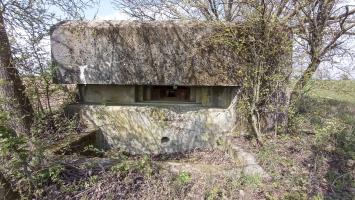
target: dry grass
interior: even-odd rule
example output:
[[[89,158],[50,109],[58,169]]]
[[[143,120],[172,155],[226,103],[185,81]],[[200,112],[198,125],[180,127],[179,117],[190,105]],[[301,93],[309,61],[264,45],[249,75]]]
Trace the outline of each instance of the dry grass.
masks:
[[[220,151],[199,151],[181,154],[159,156],[150,158],[148,164],[140,165],[143,157],[120,157],[122,165],[116,166],[115,170],[105,170],[70,183],[57,183],[48,185],[41,198],[48,199],[183,199],[318,199],[352,199],[354,195],[355,160],[355,100],[350,92],[355,88],[353,82],[331,82],[322,82],[310,91],[309,95],[304,98],[298,110],[289,134],[267,138],[263,147],[258,147],[251,141],[242,137],[237,138],[236,142],[245,149],[256,154],[261,165],[273,178],[270,182],[263,182],[257,177],[233,177],[203,174],[188,172],[174,173],[160,166],[160,162],[176,162],[197,163],[234,166],[227,153]]]

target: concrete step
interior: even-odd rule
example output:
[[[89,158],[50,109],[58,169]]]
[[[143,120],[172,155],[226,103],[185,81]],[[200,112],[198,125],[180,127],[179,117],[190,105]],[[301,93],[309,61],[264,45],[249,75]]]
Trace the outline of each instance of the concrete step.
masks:
[[[232,136],[228,136],[224,138],[223,143],[219,148],[229,153],[236,164],[238,166],[242,168],[242,173],[243,175],[252,176],[260,176],[264,179],[262,180],[268,181],[272,179],[272,178],[258,163],[255,155],[252,153],[246,151],[239,145],[234,142],[233,141],[234,137]]]

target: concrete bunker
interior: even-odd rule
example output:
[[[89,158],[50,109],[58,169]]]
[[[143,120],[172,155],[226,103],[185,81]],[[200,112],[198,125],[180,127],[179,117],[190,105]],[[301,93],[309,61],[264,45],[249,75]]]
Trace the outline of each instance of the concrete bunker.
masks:
[[[90,84],[84,85],[79,84],[79,99],[78,104],[71,105],[71,110],[76,110],[85,124],[96,129],[100,129],[101,134],[100,143],[105,148],[120,148],[133,154],[148,153],[155,154],[181,152],[198,148],[213,148],[216,144],[217,140],[232,130],[235,125],[236,116],[235,109],[235,104],[237,97],[238,87],[228,86],[221,87],[219,86],[210,87],[204,86],[139,86],[103,85]]]
[[[51,36],[52,59],[55,67],[55,81],[60,84],[77,84],[79,89],[79,102],[70,106],[72,110],[78,112],[83,122],[89,126],[100,130],[104,138],[106,148],[119,148],[133,154],[149,153],[154,154],[181,152],[199,148],[213,148],[220,138],[236,129],[237,116],[236,105],[240,91],[241,79],[239,72],[242,66],[238,66],[238,58],[230,50],[222,48],[205,48],[204,42],[209,40],[213,35],[222,31],[227,27],[238,28],[236,24],[189,21],[140,22],[134,21],[93,21],[89,22],[75,21],[67,21],[52,27]]]
[[[86,104],[95,104],[118,105],[166,105],[195,106],[209,108],[228,108],[232,100],[232,92],[239,87],[203,86],[180,86],[142,85],[129,85],[131,86],[123,85],[107,85],[85,84],[78,85],[79,91],[80,102]]]

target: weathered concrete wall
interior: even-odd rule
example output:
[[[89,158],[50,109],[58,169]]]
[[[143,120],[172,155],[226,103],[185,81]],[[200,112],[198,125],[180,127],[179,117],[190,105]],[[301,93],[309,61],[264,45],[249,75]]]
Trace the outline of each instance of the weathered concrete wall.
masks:
[[[138,86],[96,85],[80,85],[81,100],[81,104],[75,105],[71,105],[71,110],[79,113],[82,121],[88,126],[99,130],[102,134],[101,143],[103,148],[119,148],[133,154],[141,154],[145,153],[154,154],[170,153],[187,151],[197,148],[213,148],[216,144],[217,140],[234,130],[237,118],[236,109],[237,96],[239,89],[235,87],[192,87],[196,93],[196,103],[172,102],[141,102],[135,98]]]
[[[81,102],[85,103],[102,104],[133,104],[136,102],[135,97],[135,86],[127,86],[105,85],[80,85],[79,88],[80,98]]]
[[[105,137],[107,147],[112,148],[119,148],[134,154],[140,154],[145,153],[154,154],[182,152],[198,148],[213,148],[219,138],[230,132],[234,128],[236,121],[235,104],[231,104],[229,108],[225,109],[207,108],[185,105],[167,106],[169,107],[159,106],[116,106],[94,105],[71,105],[76,109],[80,109],[80,115],[86,124],[99,128]]]
[[[58,83],[64,84],[69,83],[80,84],[82,105],[73,105],[73,109],[78,109],[83,120],[89,125],[101,130],[106,140],[108,147],[120,148],[134,154],[143,153],[168,153],[185,151],[197,148],[209,148],[215,145],[217,139],[227,133],[232,131],[237,121],[235,88],[241,87],[243,93],[242,72],[237,56],[232,49],[222,45],[209,45],[210,39],[218,33],[222,33],[229,27],[236,29],[241,26],[234,24],[211,22],[175,21],[156,22],[118,21],[85,22],[73,21],[61,23],[51,29],[51,38],[52,56],[57,72],[55,76]],[[160,105],[137,101],[136,87],[154,86],[192,86],[195,93],[193,104],[189,102],[177,102]],[[280,108],[270,111],[266,110],[261,114],[272,122],[265,124],[266,129],[273,129],[284,113]],[[282,95],[275,95],[277,105],[285,103],[284,98],[277,98]],[[280,72],[281,76],[288,77],[287,73]],[[280,94],[285,88],[283,84],[280,88]]]
[[[56,79],[58,83],[99,84],[142,85],[186,85],[221,86],[236,86],[240,80],[236,55],[230,50],[220,47],[208,48],[203,45],[217,33],[225,30],[226,26],[238,26],[234,24],[227,24],[190,21],[139,22],[135,21],[108,21],[94,22],[68,21],[53,27],[51,33],[51,41],[52,57],[57,68]]]
[[[143,86],[133,86],[111,85],[79,85],[80,101],[81,103],[90,104],[100,104],[123,105],[150,104],[154,103],[156,104],[163,103],[158,101],[154,102],[147,102],[143,100],[143,95],[141,90],[143,90]],[[225,108],[229,107],[234,97],[235,93],[238,89],[238,87],[221,87],[223,86],[215,87],[209,87],[194,86],[190,87],[191,91],[191,104],[198,104],[197,106],[217,108]],[[189,102],[170,102],[170,104],[180,104],[187,103]]]
[[[235,93],[238,89],[235,87],[196,87],[196,101],[202,105],[206,107],[214,107],[225,108],[229,107],[231,103],[235,97]]]

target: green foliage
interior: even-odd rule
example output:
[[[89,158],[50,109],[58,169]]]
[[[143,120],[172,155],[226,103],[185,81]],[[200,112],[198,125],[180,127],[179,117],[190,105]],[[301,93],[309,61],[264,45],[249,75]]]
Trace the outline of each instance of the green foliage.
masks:
[[[46,136],[52,137],[57,136],[55,137],[65,136],[66,134],[76,132],[80,129],[80,125],[78,116],[72,116],[70,117],[66,115],[64,110],[63,109],[59,109],[50,113],[49,112],[41,113],[42,112],[35,113],[35,121],[32,127],[32,131],[31,131],[34,137],[38,138],[42,138]]]
[[[23,190],[16,188],[20,193],[24,193],[23,189],[24,190],[31,190],[32,187],[31,178],[29,175],[28,166],[29,156],[29,152],[26,146],[26,140],[23,136],[19,137],[11,130],[6,127],[5,123],[6,117],[4,113],[1,113],[0,126],[0,159],[3,164],[0,168],[1,172],[9,177],[13,177],[18,180],[22,185]]]
[[[290,122],[292,132],[301,131],[315,134],[316,141],[315,145],[319,150],[331,152],[335,152],[348,158],[355,159],[355,129],[354,125],[355,123],[354,110],[355,104],[352,103],[353,99],[351,98],[347,98],[347,93],[343,95],[339,93],[337,99],[330,98],[330,96],[336,96],[334,93],[334,88],[348,88],[350,83],[350,82],[338,81],[340,82],[326,81],[327,82],[320,81],[320,83],[316,83],[316,88],[311,88],[309,94],[301,99],[294,116]],[[323,85],[321,91],[317,88],[321,85]],[[324,86],[324,84],[329,84],[333,86]],[[326,92],[324,88],[328,88]]]
[[[0,171],[8,177],[11,178],[11,182],[16,183],[16,187],[13,188],[18,191],[23,198],[30,198],[41,194],[43,186],[47,185],[49,183],[55,183],[60,182],[60,174],[63,166],[56,164],[48,166],[44,165],[45,159],[44,151],[39,143],[35,140],[24,135],[17,136],[12,130],[6,128],[6,115],[0,112],[0,161],[5,164],[0,166]]]
[[[328,194],[319,194],[313,197],[313,199],[351,199],[351,195],[348,190],[353,187],[354,178],[351,172],[353,166],[352,162],[355,158],[355,105],[355,97],[353,91],[355,87],[354,81],[325,81],[317,80],[309,85],[308,92],[303,95],[295,110],[292,120],[292,132],[299,136],[300,140],[305,137],[302,133],[308,134],[307,144],[314,153],[311,163],[315,165],[312,177],[317,177],[317,179],[326,181],[328,188],[332,191],[330,198]],[[296,196],[294,199],[300,198]],[[291,195],[298,195],[294,193]]]
[[[190,182],[192,178],[190,173],[185,171],[180,172],[177,176],[177,180],[179,183],[184,185],[190,183]]]
[[[328,179],[332,184],[332,188],[335,192],[342,193],[344,200],[346,196],[350,197],[350,194],[348,194],[344,192],[344,188],[350,187],[354,187],[355,185],[353,178],[351,175],[351,173],[348,173],[342,174],[336,171],[329,171],[326,175],[326,179]],[[350,186],[349,184],[350,182]]]
[[[44,185],[50,183],[48,182],[54,183],[58,183],[62,182],[61,178],[60,177],[61,172],[64,170],[63,166],[58,164],[59,165],[54,165],[47,168],[45,168],[34,174],[34,179],[36,183],[39,187],[43,187]]]
[[[143,156],[143,157],[137,160],[131,160],[125,159],[120,162],[117,164],[112,166],[111,169],[112,171],[124,174],[132,173],[132,172],[144,174],[144,175],[149,177],[150,176],[153,174],[153,165],[151,159],[147,156]]]
[[[307,193],[297,191],[294,191],[290,192],[284,195],[283,199],[288,200],[305,200],[309,199],[307,197]]]
[[[342,130],[336,137],[336,140],[338,148],[335,151],[341,155],[343,155],[347,158],[351,158],[349,159],[355,160],[355,128],[353,127],[349,128],[347,128]]]
[[[84,147],[83,151],[80,153],[83,155],[87,155],[99,157],[101,157],[106,153],[103,150],[98,148],[91,144],[89,145]]]
[[[259,175],[245,175],[241,177],[242,184],[254,186],[258,186],[262,184],[262,177]]]
[[[280,120],[279,113],[287,113],[286,107],[285,90],[288,84],[288,77],[291,65],[289,58],[291,54],[292,46],[289,31],[285,28],[286,26],[279,22],[275,16],[265,16],[260,14],[256,14],[248,17],[243,23],[232,28],[225,28],[221,33],[216,35],[210,39],[210,45],[216,45],[222,48],[226,48],[232,51],[236,57],[238,61],[237,65],[242,66],[235,76],[239,79],[242,90],[238,107],[240,112],[244,113],[251,128],[258,140],[261,141],[263,127],[270,126],[263,119],[272,116],[277,116],[274,120],[275,132],[281,124],[277,124],[277,121],[285,122],[285,119]]]
[[[262,183],[262,177],[259,175],[243,175],[237,179],[234,183],[235,186],[238,187],[251,187],[255,188],[261,185]]]
[[[209,194],[207,194],[205,199],[210,200],[214,200],[221,199],[223,197],[223,193],[219,187],[214,187],[207,193]]]

